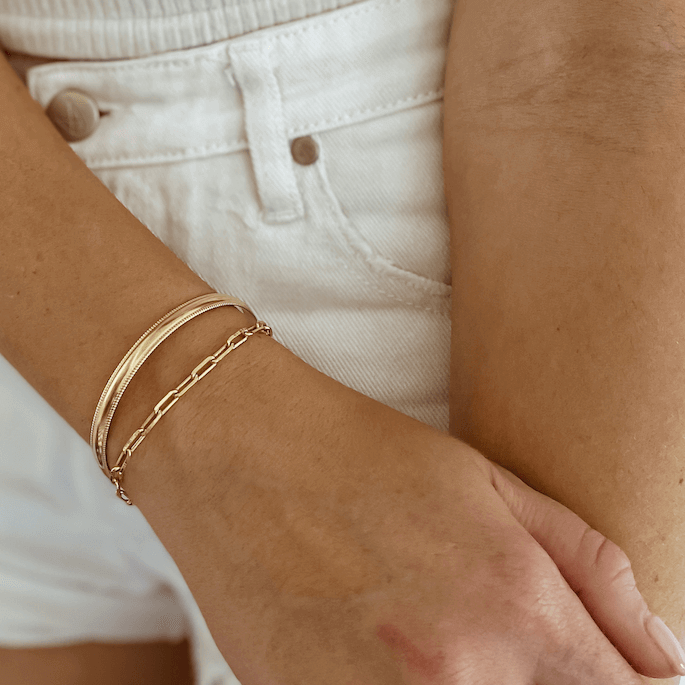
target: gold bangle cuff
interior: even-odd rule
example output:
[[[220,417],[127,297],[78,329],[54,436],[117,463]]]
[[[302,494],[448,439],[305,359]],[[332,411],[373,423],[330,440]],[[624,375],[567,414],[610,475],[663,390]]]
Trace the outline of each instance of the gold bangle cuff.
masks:
[[[196,316],[221,306],[231,306],[255,316],[244,302],[224,294],[210,293],[193,299],[175,308],[151,326],[130,349],[118,365],[108,381],[98,401],[91,426],[90,443],[94,455],[100,467],[111,481],[112,476],[107,457],[107,439],[114,413],[128,384],[144,362],[160,344],[180,327]]]
[[[215,368],[218,363],[230,353],[248,340],[252,336],[258,333],[263,333],[271,337],[272,333],[271,327],[259,320],[253,327],[241,329],[229,337],[222,347],[199,363],[183,381],[175,388],[166,394],[155,406],[141,427],[135,431],[124,446],[115,465],[111,470],[111,479],[116,488],[116,494],[129,505],[134,504],[123,488],[124,471],[131,456],[152,429],[158,422],[176,403],[186,392]]]

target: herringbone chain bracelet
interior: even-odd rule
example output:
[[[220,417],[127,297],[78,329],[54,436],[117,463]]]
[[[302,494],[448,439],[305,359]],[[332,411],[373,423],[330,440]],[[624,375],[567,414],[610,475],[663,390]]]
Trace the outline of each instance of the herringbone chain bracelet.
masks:
[[[134,504],[122,487],[124,472],[129,459],[133,453],[157,423],[186,392],[215,368],[218,363],[231,352],[244,343],[253,335],[261,332],[271,336],[273,331],[266,323],[259,321],[250,328],[243,328],[233,334],[221,348],[198,364],[189,375],[176,388],[172,390],[160,400],[140,428],[136,430],[123,448],[115,465],[111,470],[111,482],[117,486],[116,494],[129,505]]]

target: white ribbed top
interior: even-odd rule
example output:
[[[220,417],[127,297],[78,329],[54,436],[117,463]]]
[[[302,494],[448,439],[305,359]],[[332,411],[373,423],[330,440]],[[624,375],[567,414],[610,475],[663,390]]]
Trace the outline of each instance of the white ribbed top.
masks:
[[[0,0],[0,44],[10,51],[55,58],[76,59],[109,59],[138,57],[171,50],[200,46],[267,27],[311,16],[363,1],[359,0]]]

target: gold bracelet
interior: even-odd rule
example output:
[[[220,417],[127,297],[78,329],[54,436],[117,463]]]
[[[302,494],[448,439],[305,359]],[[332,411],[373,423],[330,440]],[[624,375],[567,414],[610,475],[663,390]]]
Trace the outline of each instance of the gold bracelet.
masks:
[[[234,306],[242,312],[246,311],[255,316],[245,303],[233,297],[217,293],[211,293],[193,299],[178,306],[152,325],[138,340],[127,353],[116,368],[107,383],[98,401],[91,426],[90,437],[90,444],[98,464],[108,478],[112,481],[112,475],[109,468],[106,448],[108,434],[114,413],[127,386],[144,362],[160,344],[181,326],[200,314],[221,306]]]
[[[262,321],[258,321],[253,327],[241,329],[232,335],[221,348],[198,364],[193,370],[177,387],[166,394],[154,408],[141,427],[135,431],[123,448],[115,465],[111,470],[111,480],[116,486],[116,494],[130,506],[134,503],[123,489],[122,484],[125,468],[131,455],[157,423],[186,392],[215,368],[218,363],[232,351],[247,341],[250,336],[262,332],[271,337],[272,329]]]

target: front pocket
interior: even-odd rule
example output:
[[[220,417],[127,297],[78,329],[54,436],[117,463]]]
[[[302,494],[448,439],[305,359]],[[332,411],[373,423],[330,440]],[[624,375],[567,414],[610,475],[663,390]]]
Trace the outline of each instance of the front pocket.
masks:
[[[372,120],[320,133],[315,136],[320,147],[319,172],[320,192],[327,198],[334,220],[329,227],[330,237],[345,253],[348,261],[373,287],[389,297],[442,313],[449,313],[450,282],[449,226],[443,188],[442,165],[442,100],[389,114]]]

